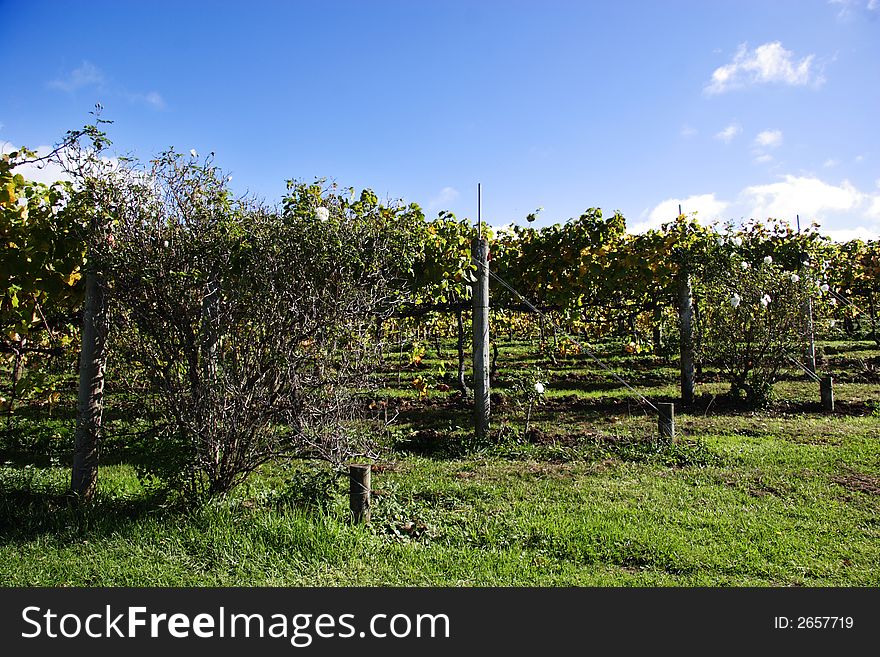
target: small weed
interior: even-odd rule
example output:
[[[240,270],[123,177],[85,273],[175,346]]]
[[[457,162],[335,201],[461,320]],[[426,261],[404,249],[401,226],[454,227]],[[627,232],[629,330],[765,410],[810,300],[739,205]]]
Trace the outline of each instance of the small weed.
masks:
[[[264,488],[256,493],[254,500],[264,506],[279,508],[292,508],[325,511],[329,509],[340,496],[344,494],[345,484],[345,473],[340,470],[322,465],[308,464],[302,468],[289,471],[286,477],[271,488]]]

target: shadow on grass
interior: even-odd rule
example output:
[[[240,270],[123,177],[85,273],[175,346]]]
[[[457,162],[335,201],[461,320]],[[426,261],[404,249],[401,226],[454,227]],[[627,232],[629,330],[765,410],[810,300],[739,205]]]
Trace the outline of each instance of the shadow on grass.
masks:
[[[472,436],[458,432],[445,431],[431,428],[421,428],[396,437],[392,448],[397,452],[415,455],[437,460],[452,460],[464,457],[473,452],[475,447]]]
[[[73,540],[88,537],[105,537],[117,533],[125,533],[128,527],[147,515],[174,513],[183,513],[183,509],[164,506],[168,496],[163,492],[155,492],[136,497],[110,497],[103,495],[91,503],[79,503],[75,497],[68,493],[29,487],[25,481],[20,483],[5,481],[0,486],[0,545],[24,543],[45,535]]]
[[[455,394],[447,398],[434,401],[408,403],[398,407],[397,423],[410,424],[426,430],[441,430],[448,431],[462,428],[466,429],[472,427],[472,406],[470,402],[463,401]]]

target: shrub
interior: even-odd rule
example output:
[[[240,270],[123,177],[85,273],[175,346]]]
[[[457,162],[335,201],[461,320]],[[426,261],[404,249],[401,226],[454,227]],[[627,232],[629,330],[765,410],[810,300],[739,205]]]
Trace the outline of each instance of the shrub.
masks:
[[[269,208],[245,199],[232,198],[218,169],[169,151],[156,160],[149,172],[126,172],[112,180],[117,199],[105,258],[119,325],[127,327],[116,344],[121,358],[144,373],[156,395],[151,398],[159,425],[153,440],[161,440],[165,453],[152,470],[194,495],[226,493],[262,463],[281,455],[322,459],[337,463],[370,450],[369,435],[362,423],[357,393],[369,384],[367,375],[378,357],[366,331],[376,315],[387,314],[397,301],[411,263],[408,246],[423,218],[417,206],[383,206],[368,189],[353,201],[320,184],[291,183],[282,208]]]
[[[811,296],[818,292],[816,283],[807,272],[798,273],[786,270],[774,262],[770,255],[751,262],[735,253],[724,253],[708,275],[701,302],[701,338],[699,346],[703,356],[717,365],[730,384],[732,396],[751,406],[764,406],[770,401],[774,384],[778,379],[782,369],[801,359],[807,342],[807,305]]]

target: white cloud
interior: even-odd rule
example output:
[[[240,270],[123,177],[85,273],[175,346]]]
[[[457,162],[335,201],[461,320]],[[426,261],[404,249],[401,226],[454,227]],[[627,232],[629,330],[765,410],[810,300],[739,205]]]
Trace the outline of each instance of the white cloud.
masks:
[[[764,153],[760,153],[754,158],[754,162],[760,164],[768,163],[774,160],[772,155]]]
[[[13,168],[14,173],[20,174],[29,181],[50,185],[54,182],[72,180],[71,175],[67,173],[64,164],[74,170],[78,168],[79,164],[86,164],[86,160],[76,161],[77,156],[86,156],[91,154],[87,151],[79,152],[66,148],[61,148],[57,154],[48,161],[26,163]],[[128,175],[142,175],[132,169],[120,169],[120,163],[118,158],[111,158],[101,155],[98,160],[88,164],[88,166],[99,166],[101,171],[114,171],[123,170]],[[41,145],[31,150],[35,152],[37,158],[42,158],[53,152],[57,148],[49,145]],[[7,141],[0,141],[0,153],[7,154],[22,148]],[[60,159],[65,164],[60,163]]]
[[[146,102],[152,105],[158,109],[164,109],[165,105],[165,101],[159,93],[154,91],[150,91],[152,92],[147,93],[145,97]]]
[[[880,220],[880,195],[872,197],[871,204],[866,213],[868,217]]]
[[[677,198],[666,199],[653,208],[648,215],[648,219],[634,225],[629,229],[629,233],[641,233],[653,229],[658,228],[663,224],[674,220],[678,215],[679,205],[685,214],[696,212],[699,220],[704,224],[721,217],[721,213],[729,206],[728,202],[716,198],[714,193],[697,195],[681,199]]]
[[[828,0],[828,4],[834,6],[839,6],[840,8],[838,15],[838,18],[845,18],[850,15],[851,10],[854,0]]]
[[[62,180],[68,180],[69,177],[62,166],[55,162],[37,164],[31,163],[18,166],[13,169],[14,173],[21,174],[25,178],[32,181],[46,184],[50,184]],[[18,150],[18,147],[7,141],[0,141],[0,153],[6,154]],[[49,154],[53,149],[50,145],[41,145],[35,149],[37,156],[42,157]]]
[[[162,96],[157,91],[151,91],[144,94],[138,93],[128,94],[128,101],[135,103],[145,103],[158,110],[165,110],[166,104]]]
[[[829,158],[823,163],[823,167],[826,168],[832,168],[837,166],[840,164],[839,160],[833,158]]]
[[[70,93],[88,86],[102,86],[105,81],[105,77],[102,71],[86,60],[81,65],[75,69],[65,78],[53,80],[48,83],[49,87]]]
[[[767,130],[759,133],[755,139],[755,145],[760,147],[769,148],[775,148],[782,144],[783,136],[782,131],[778,130]]]
[[[695,136],[698,131],[690,125],[686,124],[682,126],[680,131],[680,135],[685,138],[689,138]]]
[[[877,11],[880,7],[880,0],[828,0],[828,4],[840,7],[838,18],[843,19],[849,18],[853,13],[858,11],[863,6],[868,11]]]
[[[442,188],[438,194],[431,198],[426,206],[428,210],[433,210],[448,209],[448,205],[456,200],[461,194],[453,187],[447,186]]]
[[[757,218],[768,218],[790,219],[798,214],[809,217],[821,218],[822,213],[828,211],[853,211],[865,200],[865,195],[858,191],[852,184],[845,180],[838,186],[828,184],[814,177],[799,177],[786,174],[783,181],[762,185],[751,186],[744,189],[742,195],[749,207],[751,216]]]
[[[494,236],[498,236],[502,232],[508,233],[513,235],[513,227],[515,226],[515,222],[512,221],[506,224],[491,226],[491,230]]]
[[[814,67],[814,55],[809,55],[798,61],[794,57],[793,52],[786,50],[779,41],[761,45],[750,51],[745,43],[740,45],[731,63],[718,68],[713,72],[711,80],[704,88],[706,94],[718,94],[754,84],[777,83],[793,86],[804,86],[810,84],[820,85],[824,80]]]
[[[161,95],[155,90],[147,92],[130,92],[109,80],[101,70],[89,61],[83,61],[81,65],[64,78],[52,80],[46,84],[49,88],[71,93],[87,87],[95,87],[103,93],[119,97],[126,98],[129,102],[144,103],[158,110],[164,109],[166,105]]]
[[[859,226],[855,228],[843,229],[825,229],[820,227],[820,232],[836,242],[846,242],[855,239],[860,239],[864,241],[875,240],[880,236],[880,227],[869,228],[864,226]]]
[[[715,134],[715,138],[725,142],[726,143],[730,143],[734,137],[741,133],[742,129],[738,124],[732,123],[719,132]]]

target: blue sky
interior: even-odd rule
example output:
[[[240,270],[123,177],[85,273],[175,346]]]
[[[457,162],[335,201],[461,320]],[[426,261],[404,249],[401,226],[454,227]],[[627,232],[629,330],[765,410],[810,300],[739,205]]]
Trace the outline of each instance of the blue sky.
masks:
[[[5,147],[48,145],[89,120],[89,110],[100,101],[116,151],[146,158],[172,145],[179,151],[215,152],[235,191],[278,202],[288,179],[331,178],[344,186],[371,187],[381,196],[419,202],[430,216],[442,209],[475,218],[477,182],[483,183],[483,219],[498,227],[543,207],[536,226],[565,220],[590,207],[621,211],[634,231],[674,218],[679,203],[702,220],[776,217],[817,221],[834,238],[880,237],[880,0],[693,0],[588,2],[534,1],[188,2],[27,2],[0,0],[0,39],[6,63],[0,95],[0,139]]]

